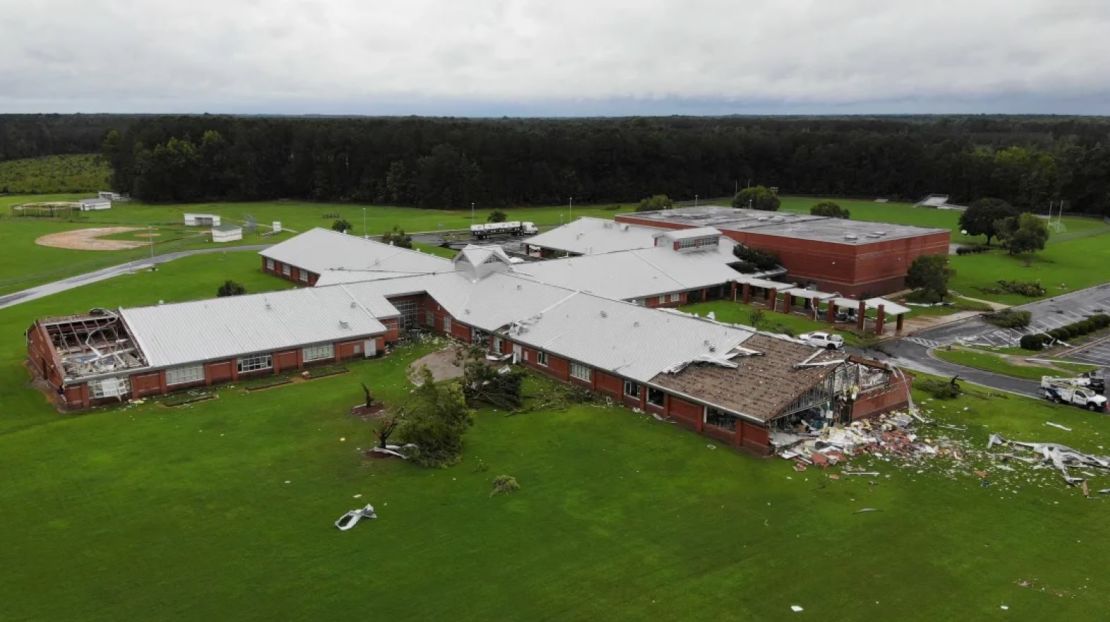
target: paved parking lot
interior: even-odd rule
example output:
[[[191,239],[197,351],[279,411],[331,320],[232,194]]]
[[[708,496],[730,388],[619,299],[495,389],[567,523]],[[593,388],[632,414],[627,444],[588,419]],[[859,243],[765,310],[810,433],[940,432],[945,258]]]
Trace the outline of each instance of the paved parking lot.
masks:
[[[1110,283],[1019,306],[1014,309],[1030,311],[1032,315],[1030,326],[1022,330],[998,328],[980,319],[976,318],[926,331],[910,338],[914,342],[929,347],[958,343],[1004,347],[1017,345],[1022,335],[1030,333],[1045,332],[1061,326],[1082,320],[1095,313],[1110,313]],[[1110,364],[1110,359],[1099,358],[1109,356],[1110,345],[1093,348],[1090,356],[1105,361],[1096,364]]]
[[[1089,346],[1079,348],[1069,353],[1064,357],[1068,360],[1072,360],[1078,362],[1092,364],[1110,368],[1110,338],[1105,338]]]

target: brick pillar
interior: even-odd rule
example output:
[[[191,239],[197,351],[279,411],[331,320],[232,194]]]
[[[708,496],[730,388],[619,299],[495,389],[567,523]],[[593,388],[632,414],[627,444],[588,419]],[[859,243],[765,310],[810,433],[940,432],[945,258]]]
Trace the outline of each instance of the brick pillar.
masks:
[[[767,302],[768,308],[772,311],[776,309],[777,305],[777,289],[772,288],[768,290]]]
[[[731,298],[734,302],[736,299],[736,295],[737,291],[736,282],[732,282],[731,285]]]
[[[864,327],[865,323],[865,317],[866,307],[865,302],[861,300],[858,304],[857,317],[857,329],[862,331]]]
[[[790,315],[793,301],[793,295],[785,291],[783,301],[784,299],[784,307],[782,312]]]
[[[745,304],[750,303],[751,299],[751,285],[748,283],[744,283],[742,286],[742,299]]]
[[[833,300],[829,300],[827,304],[826,319],[829,324],[835,323],[836,305]]]
[[[896,317],[896,334],[901,334],[903,327],[903,321],[906,314],[901,314]]]
[[[879,305],[877,309],[877,316],[875,326],[875,333],[880,336],[883,332],[885,320],[885,312],[884,305]]]

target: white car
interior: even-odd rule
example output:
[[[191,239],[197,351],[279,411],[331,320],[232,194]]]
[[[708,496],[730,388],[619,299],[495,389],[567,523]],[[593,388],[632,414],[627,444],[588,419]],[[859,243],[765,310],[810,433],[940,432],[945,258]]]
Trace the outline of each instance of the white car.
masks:
[[[836,350],[843,347],[843,338],[839,335],[826,332],[812,332],[810,333],[805,333],[799,336],[802,341],[810,345],[830,350]]]

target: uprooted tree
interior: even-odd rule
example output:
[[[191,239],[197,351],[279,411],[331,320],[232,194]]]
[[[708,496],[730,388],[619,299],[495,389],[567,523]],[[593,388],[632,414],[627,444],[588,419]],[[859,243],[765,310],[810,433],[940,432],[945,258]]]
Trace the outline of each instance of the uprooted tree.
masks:
[[[464,361],[463,393],[468,405],[472,406],[481,403],[511,411],[519,409],[522,405],[522,387],[525,373],[514,367],[496,367],[485,361],[484,352],[479,348],[470,348]]]
[[[400,423],[400,419],[392,415],[386,415],[377,420],[374,427],[374,434],[379,448],[384,449],[388,448],[388,440],[396,430]]]
[[[408,401],[399,408],[399,424],[395,431],[404,442],[415,446],[408,455],[409,459],[423,466],[436,467],[449,465],[458,461],[461,455],[463,435],[471,423],[471,415],[459,383],[451,382],[436,384],[431,372],[425,366],[419,371],[421,383],[414,391]]]

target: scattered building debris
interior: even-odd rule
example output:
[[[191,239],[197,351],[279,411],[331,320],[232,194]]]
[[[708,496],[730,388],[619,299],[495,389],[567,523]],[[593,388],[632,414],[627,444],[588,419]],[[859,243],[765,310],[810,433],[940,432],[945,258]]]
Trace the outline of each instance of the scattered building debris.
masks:
[[[1052,422],[1045,422],[1044,425],[1053,427],[1062,430],[1070,432],[1072,431],[1072,429],[1063,425]]]
[[[368,504],[364,507],[354,509],[347,512],[343,515],[335,522],[335,526],[341,531],[348,531],[358,524],[363,519],[376,519],[377,516],[372,504]]]

